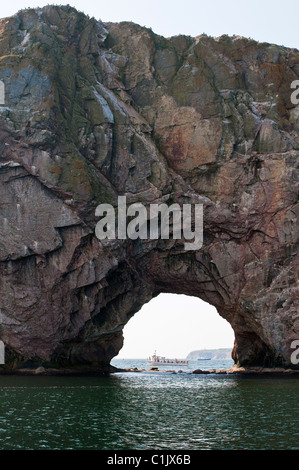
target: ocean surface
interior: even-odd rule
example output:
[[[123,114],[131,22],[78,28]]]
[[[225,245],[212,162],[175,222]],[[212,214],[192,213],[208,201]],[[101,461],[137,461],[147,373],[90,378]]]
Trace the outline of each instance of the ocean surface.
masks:
[[[189,368],[176,368],[185,372],[150,371],[144,360],[126,360],[114,359],[111,364],[121,367],[145,368],[146,372],[118,372],[106,377],[57,377],[35,376],[30,377],[0,376],[0,450],[34,449],[39,450],[45,449],[128,450],[248,450],[284,450],[299,449],[299,411],[298,402],[299,380],[294,377],[262,376],[236,376],[232,374],[217,374],[195,375],[190,372],[195,369],[228,368],[232,361],[224,361],[216,364],[212,361],[192,361]]]

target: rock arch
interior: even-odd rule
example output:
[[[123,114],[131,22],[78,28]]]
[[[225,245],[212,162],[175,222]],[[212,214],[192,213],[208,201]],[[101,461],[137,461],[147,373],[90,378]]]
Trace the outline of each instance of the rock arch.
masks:
[[[298,152],[299,144],[297,107],[290,102],[290,85],[299,75],[299,53],[295,50],[242,38],[178,37],[165,39],[133,23],[105,24],[88,18],[70,7],[48,7],[38,10],[24,10],[3,24],[1,51],[1,67],[7,67],[10,114],[1,115],[0,132],[2,154],[0,158],[1,199],[0,256],[0,336],[6,347],[7,367],[25,365],[106,366],[122,346],[122,327],[142,305],[161,292],[171,292],[197,296],[212,304],[234,329],[236,339],[233,356],[240,365],[290,366],[291,344],[299,335],[298,310]],[[154,202],[204,204],[204,244],[199,251],[184,251],[183,240],[98,240],[95,235],[95,209],[102,201],[116,206],[118,195],[126,195],[128,203],[140,202],[145,205]],[[25,54],[16,60],[8,52],[9,39],[13,34],[16,51],[37,45],[31,61]],[[22,43],[18,28],[27,34],[26,43]]]

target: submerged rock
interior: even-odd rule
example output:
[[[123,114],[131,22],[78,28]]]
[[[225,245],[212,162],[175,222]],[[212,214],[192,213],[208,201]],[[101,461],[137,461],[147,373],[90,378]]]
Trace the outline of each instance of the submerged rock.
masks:
[[[191,372],[194,374],[209,374],[212,372],[208,370],[206,370],[197,369]]]
[[[292,342],[299,338],[298,225],[299,147],[297,108],[291,101],[291,83],[299,77],[299,51],[238,37],[178,36],[166,39],[132,23],[105,24],[90,18],[68,6],[48,6],[41,9],[28,9],[0,21],[0,79],[5,83],[5,104],[0,106],[0,336],[5,345],[6,367],[70,367],[83,365],[104,370],[123,345],[122,328],[143,304],[163,292],[192,295],[212,304],[235,331],[234,361],[243,366],[291,367]],[[184,249],[184,239],[97,240],[95,208],[104,201],[116,207],[118,195],[126,195],[128,203],[204,204],[204,244],[198,251]]]

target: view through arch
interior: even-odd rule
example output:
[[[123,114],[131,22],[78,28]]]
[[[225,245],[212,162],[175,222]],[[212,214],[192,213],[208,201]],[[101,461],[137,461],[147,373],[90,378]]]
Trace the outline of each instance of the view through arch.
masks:
[[[156,351],[158,355],[173,358],[185,359],[189,357],[195,359],[200,355],[190,353],[202,350],[225,350],[230,360],[234,342],[234,333],[229,323],[219,315],[214,307],[198,298],[192,296],[163,293],[157,296],[143,306],[129,321],[123,329],[124,343],[117,357],[112,360],[112,365],[121,366],[121,359],[125,365],[129,365],[128,360],[135,359],[144,360]],[[133,360],[132,365],[141,365],[141,362],[135,364]]]

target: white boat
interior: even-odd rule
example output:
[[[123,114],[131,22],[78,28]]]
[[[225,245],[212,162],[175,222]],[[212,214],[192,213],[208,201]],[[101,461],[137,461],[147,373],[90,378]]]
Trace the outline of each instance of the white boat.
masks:
[[[189,361],[187,360],[175,359],[167,358],[163,356],[158,356],[155,350],[155,353],[147,359],[147,363],[152,366],[187,366]]]

